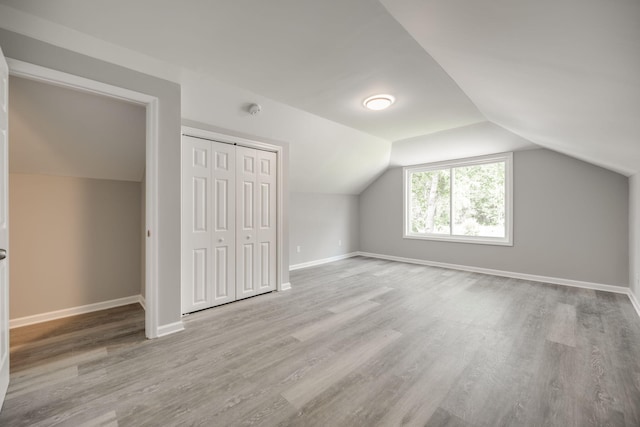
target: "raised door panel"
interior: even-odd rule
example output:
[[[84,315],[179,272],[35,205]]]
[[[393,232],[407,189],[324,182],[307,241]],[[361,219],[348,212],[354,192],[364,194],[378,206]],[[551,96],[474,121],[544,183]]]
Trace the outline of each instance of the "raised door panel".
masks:
[[[207,248],[198,248],[191,251],[192,258],[192,262],[190,274],[192,278],[190,283],[191,297],[191,302],[192,306],[197,307],[202,304],[206,304],[209,299],[207,281],[208,283],[208,273],[210,272],[211,268],[208,262],[209,252]]]

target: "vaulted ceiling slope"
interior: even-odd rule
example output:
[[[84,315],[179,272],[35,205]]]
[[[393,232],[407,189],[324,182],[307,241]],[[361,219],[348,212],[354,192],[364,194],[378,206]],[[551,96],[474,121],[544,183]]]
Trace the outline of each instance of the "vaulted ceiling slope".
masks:
[[[452,146],[465,147],[461,141],[451,142],[451,135],[465,135],[488,120],[497,126],[485,128],[486,136],[504,128],[521,138],[504,137],[518,146],[525,145],[522,139],[631,175],[640,170],[640,49],[638,0],[541,1],[473,0],[348,0],[309,1],[291,0],[181,1],[159,0],[0,0],[4,16],[0,21],[7,29],[155,75],[165,72],[183,85],[182,107],[185,118],[228,129],[285,140],[290,144],[292,163],[306,166],[291,170],[291,181],[300,183],[296,190],[355,194],[388,164],[389,157],[398,159],[425,141],[433,158],[481,154],[491,147],[452,150]],[[369,112],[362,107],[363,98],[377,92],[391,92],[398,101],[385,112]],[[238,105],[248,102],[247,93],[261,94],[266,105],[263,118],[250,123]],[[305,135],[288,131],[300,114],[309,113]],[[367,165],[356,170],[338,162],[348,158]],[[210,77],[220,83],[201,90],[199,84]],[[390,141],[397,141],[402,154],[390,154]],[[319,148],[309,149],[314,143],[320,147],[326,162],[317,162]],[[334,125],[340,124],[359,133],[356,137]],[[224,104],[215,99],[215,93],[224,92]],[[266,114],[277,109],[277,118]],[[374,147],[366,156],[368,142]],[[194,73],[208,78],[190,78]],[[54,25],[60,34],[54,38]],[[320,165],[335,164],[331,169]]]
[[[560,2],[551,0],[525,1],[501,0],[482,1],[466,0],[431,1],[425,0],[380,0],[390,12],[459,85],[489,120],[535,143],[629,175],[640,172],[640,2],[636,0],[565,0]]]

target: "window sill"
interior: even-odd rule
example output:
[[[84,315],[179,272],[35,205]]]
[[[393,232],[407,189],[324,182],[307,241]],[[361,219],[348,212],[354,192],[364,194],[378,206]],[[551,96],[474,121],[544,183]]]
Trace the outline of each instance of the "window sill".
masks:
[[[428,235],[406,234],[402,237],[405,239],[426,240],[435,241],[451,242],[489,245],[504,246],[513,246],[512,240],[505,238],[476,237],[462,236],[448,236]]]

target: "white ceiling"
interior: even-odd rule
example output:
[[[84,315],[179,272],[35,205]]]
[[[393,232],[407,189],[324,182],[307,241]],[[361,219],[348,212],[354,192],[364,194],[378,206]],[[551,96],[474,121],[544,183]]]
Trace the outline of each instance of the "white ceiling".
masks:
[[[3,0],[4,4],[90,35],[188,69],[212,75],[220,80],[334,121],[391,141],[462,126],[486,120],[448,75],[377,1],[365,0],[302,1],[298,0],[171,1],[167,0],[62,0],[50,1],[28,0]],[[383,114],[366,110],[361,105],[366,97],[379,92],[394,94],[398,102]]]
[[[482,1],[460,0],[435,1],[417,0],[381,0],[392,14],[424,48],[453,78],[489,120],[540,145],[592,162],[628,175],[640,172],[640,1],[636,0],[547,0],[525,1],[501,0]]]
[[[391,162],[412,155],[407,149],[429,154],[428,159],[486,153],[498,146],[525,146],[525,140],[628,174],[640,172],[640,5],[640,1],[568,0],[563,2],[496,0],[326,0],[243,0],[227,1],[111,0],[0,0],[1,4],[73,30],[183,69],[204,75],[387,140],[395,142]],[[361,107],[361,100],[375,92],[391,92],[399,100],[390,110],[372,113]],[[483,136],[471,145],[450,136],[466,137],[473,129],[483,129],[483,135],[504,135],[493,145]],[[291,139],[292,158],[310,151]],[[325,144],[326,153],[332,144],[351,145],[349,137]],[[13,31],[38,32],[24,26]],[[384,161],[385,154],[378,154],[375,162]],[[459,132],[441,133],[459,127]],[[520,137],[512,138],[504,128]]]
[[[22,78],[10,76],[9,92],[10,173],[53,175],[131,181],[141,181],[145,170],[145,141],[146,111],[144,107],[105,97],[64,88]]]

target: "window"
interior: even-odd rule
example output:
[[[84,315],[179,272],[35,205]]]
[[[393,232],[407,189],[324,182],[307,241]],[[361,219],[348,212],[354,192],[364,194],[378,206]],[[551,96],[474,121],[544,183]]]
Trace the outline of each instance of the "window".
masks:
[[[512,245],[512,153],[502,154],[414,166],[404,168],[404,238],[410,238],[504,245]]]

